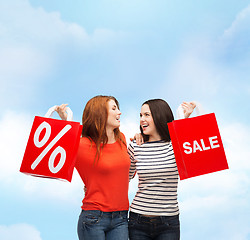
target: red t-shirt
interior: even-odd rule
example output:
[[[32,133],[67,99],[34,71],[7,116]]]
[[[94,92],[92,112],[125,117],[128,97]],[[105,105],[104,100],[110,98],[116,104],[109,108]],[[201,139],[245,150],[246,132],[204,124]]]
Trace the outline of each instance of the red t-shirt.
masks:
[[[94,160],[96,152],[96,145],[84,136],[80,141],[76,163],[76,168],[87,189],[83,201],[82,209],[87,210],[99,210],[105,212],[120,211],[129,209],[128,191],[129,181],[130,158],[127,152],[127,148],[122,142],[121,145],[117,142],[110,144],[106,144],[102,150],[101,148],[101,154],[99,159]]]

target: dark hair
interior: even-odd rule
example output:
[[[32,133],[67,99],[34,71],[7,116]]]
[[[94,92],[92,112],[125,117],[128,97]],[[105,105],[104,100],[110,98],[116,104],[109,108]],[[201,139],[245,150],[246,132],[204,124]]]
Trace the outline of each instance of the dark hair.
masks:
[[[167,142],[171,141],[167,123],[174,121],[174,117],[171,109],[167,102],[161,99],[150,99],[152,100],[145,101],[142,105],[142,106],[146,104],[149,106],[152,116],[156,129],[158,133],[161,137],[161,140],[163,140]],[[144,134],[143,133],[142,129],[140,126],[141,133],[145,142],[149,141],[149,136]]]
[[[83,112],[82,121],[83,128],[82,131],[82,137],[86,137],[88,138],[96,144],[97,150],[95,159],[100,157],[101,145],[103,142],[102,149],[106,143],[107,145],[108,139],[108,137],[106,131],[106,127],[108,115],[108,103],[110,100],[114,100],[119,110],[119,104],[116,98],[112,96],[105,96],[99,95],[94,97],[88,101]],[[124,143],[122,144],[126,144],[123,139],[122,135],[120,132],[119,128],[115,128],[117,129],[114,129],[115,138],[118,142],[119,144]]]

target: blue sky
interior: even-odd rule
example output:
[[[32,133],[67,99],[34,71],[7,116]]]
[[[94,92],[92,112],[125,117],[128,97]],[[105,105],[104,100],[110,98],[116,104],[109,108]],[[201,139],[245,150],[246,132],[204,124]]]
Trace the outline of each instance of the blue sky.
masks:
[[[0,239],[7,240],[21,239],[30,240],[77,240],[76,226],[83,194],[83,186],[76,172],[71,183],[33,177],[18,173],[34,116],[43,116],[51,105],[68,103],[73,111],[75,121],[80,121],[82,112],[87,100],[98,94],[113,95],[119,100],[122,113],[121,128],[128,138],[138,131],[138,118],[141,104],[146,100],[152,98],[162,98],[168,101],[174,111],[183,100],[197,100],[202,104],[206,112],[215,112],[221,133],[230,169],[180,182],[178,191],[181,215],[181,239],[194,239],[215,240],[219,239],[238,240],[250,240],[249,216],[250,208],[250,164],[249,136],[250,132],[249,115],[250,84],[250,2],[245,0],[231,1],[218,1],[126,0],[76,0],[72,1],[48,0],[0,0],[0,110]],[[130,184],[130,201],[136,190],[136,180]]]

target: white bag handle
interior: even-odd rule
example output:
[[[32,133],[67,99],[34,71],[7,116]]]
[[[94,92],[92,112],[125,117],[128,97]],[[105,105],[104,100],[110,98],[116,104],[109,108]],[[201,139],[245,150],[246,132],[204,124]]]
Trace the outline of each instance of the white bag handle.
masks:
[[[53,113],[57,107],[57,105],[56,105],[52,107],[47,111],[47,114],[46,112],[45,117],[50,118],[52,117]],[[72,121],[73,119],[73,114],[72,110],[68,107],[66,107],[67,115],[67,121]]]
[[[199,102],[194,101],[195,105],[196,103],[196,108],[195,106],[197,116],[204,114],[205,112],[202,106]],[[183,119],[185,118],[184,111],[183,107],[180,105],[177,109],[177,119]]]

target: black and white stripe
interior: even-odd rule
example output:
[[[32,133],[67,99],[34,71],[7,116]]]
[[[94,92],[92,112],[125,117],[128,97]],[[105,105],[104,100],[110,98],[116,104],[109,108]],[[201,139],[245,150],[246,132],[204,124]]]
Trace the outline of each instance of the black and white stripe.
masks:
[[[130,176],[130,180],[134,175],[136,171],[140,179],[137,193],[130,207],[130,211],[145,215],[173,216],[179,214],[179,210],[177,198],[178,174],[173,148],[171,143],[162,141],[148,142],[140,146],[136,145],[135,140],[129,144],[128,151],[131,159]]]

